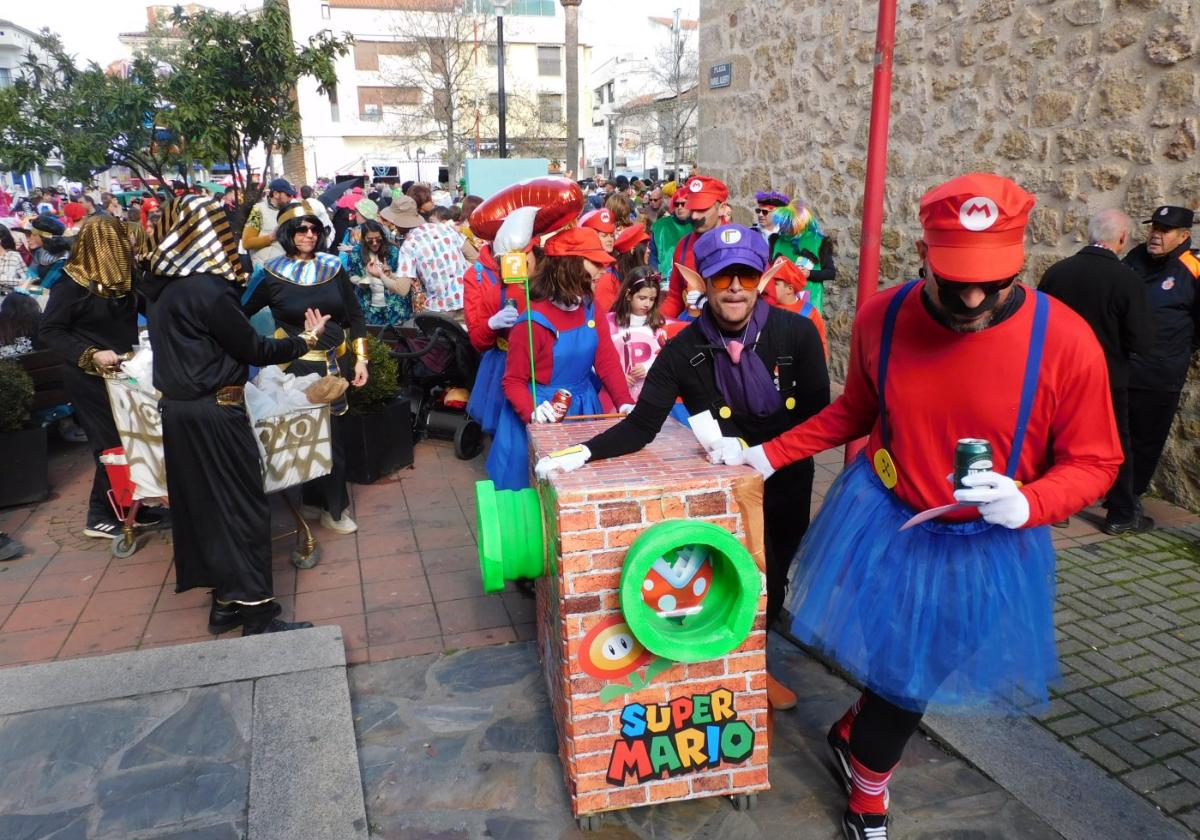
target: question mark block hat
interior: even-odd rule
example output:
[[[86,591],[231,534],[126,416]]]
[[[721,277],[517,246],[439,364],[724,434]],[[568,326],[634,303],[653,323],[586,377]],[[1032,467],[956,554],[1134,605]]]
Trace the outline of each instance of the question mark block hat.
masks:
[[[920,201],[920,218],[930,266],[939,278],[962,283],[982,283],[1005,280],[1018,274],[1023,266],[1025,228],[1036,198],[1008,178],[988,173],[971,173],[951,180],[927,192]]]

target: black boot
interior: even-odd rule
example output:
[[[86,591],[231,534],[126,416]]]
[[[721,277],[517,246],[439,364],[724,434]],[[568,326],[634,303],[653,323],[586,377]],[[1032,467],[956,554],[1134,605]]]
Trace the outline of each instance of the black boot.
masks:
[[[281,611],[281,607],[275,600],[259,605],[241,607],[242,623],[242,635],[246,636],[264,633],[272,633],[313,627],[312,622],[288,622],[277,618]]]
[[[217,599],[215,590],[212,594],[212,603],[208,623],[208,631],[214,635],[218,635],[234,629],[243,623],[240,605],[235,602],[221,603]]]

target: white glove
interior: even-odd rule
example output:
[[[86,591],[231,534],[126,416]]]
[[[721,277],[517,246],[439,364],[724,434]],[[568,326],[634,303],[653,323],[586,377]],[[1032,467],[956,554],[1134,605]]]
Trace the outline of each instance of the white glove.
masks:
[[[520,317],[516,307],[502,306],[497,312],[490,317],[487,323],[488,327],[494,331],[511,328]]]
[[[622,415],[627,415],[631,413],[635,408],[634,404],[623,404],[618,408],[618,413]]]
[[[954,495],[956,501],[966,504],[977,504],[981,516],[986,522],[1012,529],[1020,528],[1029,520],[1030,510],[1028,501],[1013,479],[993,471],[965,475],[962,482],[967,489],[955,490]]]
[[[586,446],[576,445],[552,453],[539,459],[535,467],[535,474],[540,479],[547,479],[552,472],[557,471],[570,472],[582,467],[591,457],[590,451]]]
[[[560,421],[562,417],[550,401],[547,400],[537,406],[534,410],[531,420],[535,423],[556,423]]]
[[[699,291],[692,290],[685,293],[685,301],[689,309],[690,308],[698,308],[703,294]]]
[[[747,447],[740,438],[723,437],[717,447],[709,451],[709,461],[715,464],[723,463],[729,465],[747,465],[753,467],[765,480],[775,473],[775,468],[771,465],[762,446]]]

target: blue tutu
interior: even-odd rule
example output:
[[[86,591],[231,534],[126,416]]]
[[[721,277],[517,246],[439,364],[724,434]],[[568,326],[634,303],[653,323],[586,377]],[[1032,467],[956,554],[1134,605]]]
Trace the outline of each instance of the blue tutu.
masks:
[[[507,354],[495,347],[483,352],[466,410],[469,416],[478,422],[485,433],[494,436],[501,411],[506,401],[502,389],[502,379],[506,368]]]
[[[1047,527],[1010,530],[978,520],[954,524],[932,521],[903,532],[897,530],[914,512],[883,487],[864,457],[859,457],[836,480],[796,554],[786,606],[793,617],[792,632],[802,642],[827,655],[859,681],[889,702],[914,711],[1019,713],[1047,700],[1048,685],[1058,678],[1053,622],[1055,557]]]

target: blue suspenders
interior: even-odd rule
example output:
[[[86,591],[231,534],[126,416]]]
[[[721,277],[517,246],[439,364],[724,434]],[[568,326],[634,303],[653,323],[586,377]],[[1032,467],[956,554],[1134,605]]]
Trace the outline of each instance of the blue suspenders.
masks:
[[[1011,451],[1007,460],[1006,476],[1015,478],[1038,385],[1049,311],[1049,298],[1044,294],[1030,290],[1035,297],[1035,310],[1024,374],[1018,415]],[[880,421],[880,438],[883,449],[888,449],[890,445],[890,433],[886,397],[886,382],[892,342],[899,310],[906,297],[919,282],[914,280],[902,287],[890,301],[884,320],[881,338],[877,385]]]

